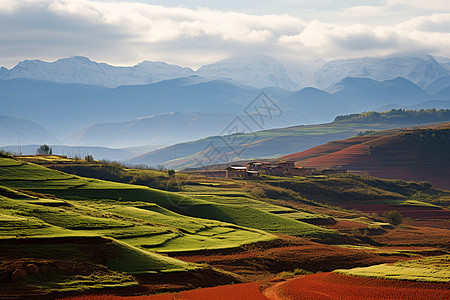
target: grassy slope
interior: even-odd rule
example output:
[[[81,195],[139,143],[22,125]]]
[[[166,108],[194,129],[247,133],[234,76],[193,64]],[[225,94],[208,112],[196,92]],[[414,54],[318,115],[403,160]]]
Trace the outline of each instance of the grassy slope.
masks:
[[[193,197],[153,189],[145,187],[83,178],[63,173],[32,164],[25,164],[7,159],[1,159],[9,167],[0,169],[0,184],[13,188],[23,188],[45,194],[50,194],[66,201],[66,205],[54,207],[40,204],[34,200],[30,202],[13,199],[3,202],[11,208],[8,214],[14,216],[19,212],[36,221],[45,223],[41,229],[24,229],[26,235],[51,233],[83,230],[83,234],[98,234],[123,239],[131,244],[161,251],[178,251],[214,248],[226,248],[259,241],[273,239],[273,236],[259,230],[303,236],[337,235],[332,231],[260,210],[255,207],[216,203]],[[22,233],[20,227],[17,232],[9,233]],[[246,226],[254,229],[239,227]]]
[[[450,282],[450,255],[445,255],[443,256],[430,257],[416,260],[400,261],[392,265],[383,264],[368,267],[356,268],[348,270],[336,270],[335,272],[341,273],[347,275],[378,278],[402,280],[436,282]]]

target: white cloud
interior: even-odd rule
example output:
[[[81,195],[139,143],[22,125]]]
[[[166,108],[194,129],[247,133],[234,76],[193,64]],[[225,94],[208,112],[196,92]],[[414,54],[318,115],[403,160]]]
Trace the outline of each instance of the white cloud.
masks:
[[[407,5],[407,1],[389,0],[387,6],[359,5],[345,8],[339,12],[340,16],[355,16],[348,19],[344,17],[337,21],[314,20],[308,22],[287,14],[257,15],[246,13],[205,8],[167,7],[142,3],[124,2],[100,2],[92,0],[0,0],[0,64],[11,64],[25,58],[55,59],[73,55],[84,55],[96,60],[117,64],[132,64],[146,59],[167,61],[184,65],[196,66],[225,56],[256,52],[284,58],[335,58],[380,55],[411,51],[424,52],[446,56],[450,56],[450,43],[449,39],[450,13],[430,13],[401,20],[393,25],[365,23],[361,20],[370,16],[374,19],[396,6]],[[420,6],[422,1],[413,1],[413,5]],[[437,0],[436,7],[445,3]],[[359,15],[360,21],[354,21]]]
[[[382,6],[367,6],[362,5],[360,6],[355,6],[346,8],[341,11],[342,16],[356,17],[355,16],[360,18],[370,16],[368,17],[383,15],[381,14],[386,13],[386,8]]]
[[[447,11],[447,13],[450,9],[449,1],[447,0],[393,0],[388,0],[387,3],[388,6],[399,6],[412,7],[424,10],[431,11]]]
[[[399,24],[398,28],[406,31],[409,30],[419,30],[425,32],[437,32],[446,33],[450,32],[450,13],[443,13],[439,14],[433,14],[429,16],[423,16],[417,17],[405,22]]]

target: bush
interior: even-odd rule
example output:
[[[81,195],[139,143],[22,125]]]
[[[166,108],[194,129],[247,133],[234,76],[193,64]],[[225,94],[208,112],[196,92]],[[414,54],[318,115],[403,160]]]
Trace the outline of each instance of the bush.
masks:
[[[52,148],[45,144],[43,145],[42,145],[38,148],[36,152],[37,152],[38,155],[52,155]]]
[[[397,211],[390,211],[386,213],[385,217],[387,222],[394,226],[400,225],[403,221],[403,218],[401,214]]]

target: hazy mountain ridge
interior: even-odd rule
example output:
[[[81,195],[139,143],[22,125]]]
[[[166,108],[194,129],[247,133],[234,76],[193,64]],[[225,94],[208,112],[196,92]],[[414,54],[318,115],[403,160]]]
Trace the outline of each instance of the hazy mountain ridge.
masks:
[[[139,145],[144,139],[148,145],[157,143],[168,145],[218,134],[233,120],[234,116],[230,114],[208,113],[176,113],[172,112],[144,117],[125,122],[117,123],[107,123],[95,124],[87,128],[82,131],[71,135],[63,140],[66,144],[73,145],[107,145],[111,147],[121,147],[129,145]]]
[[[332,87],[335,96],[348,105],[357,111],[373,110],[382,105],[395,104],[402,105],[406,105],[432,99],[432,97],[421,88],[412,82],[402,77],[397,77],[391,80],[379,81],[366,78],[360,78],[346,77]]]
[[[0,116],[0,145],[24,143],[54,143],[59,141],[50,131],[38,124],[32,121],[24,119],[7,116]]]
[[[281,116],[273,117],[264,124],[264,128],[271,128],[331,122],[336,115],[372,110],[380,107],[387,108],[412,107],[417,108],[449,108],[450,90],[448,88],[431,96],[408,79],[398,78],[381,82],[365,78],[346,78],[334,86],[334,94],[313,88],[307,88],[294,92],[276,87],[260,89],[229,80],[192,76],[183,78],[170,79],[147,85],[124,85],[113,89],[99,86],[57,83],[30,79],[16,79],[0,81],[0,104],[3,108],[3,114],[33,120],[47,128],[60,138],[71,135],[66,141],[71,144],[78,144],[121,147],[151,144],[172,144],[220,134],[236,116],[245,115],[245,108],[251,104],[262,91],[268,95],[281,111]],[[209,125],[204,122],[202,126],[192,127],[188,114],[197,114],[211,120]],[[247,119],[244,123],[253,130],[262,129],[251,120]],[[139,119],[153,114],[154,118]],[[141,125],[153,123],[154,125],[146,127]],[[181,117],[178,121],[174,116]],[[164,119],[164,122],[155,121]]]
[[[121,147],[154,144],[173,144],[219,134],[238,116],[245,115],[245,109],[264,91],[278,106],[282,113],[280,117],[273,118],[263,126],[267,129],[290,126],[331,122],[336,115],[379,109],[402,108],[450,108],[450,74],[444,65],[450,60],[443,58],[436,60],[432,56],[341,60],[329,62],[318,61],[300,68],[292,64],[287,67],[271,57],[256,55],[227,59],[202,67],[196,72],[189,69],[163,63],[143,62],[133,67],[115,67],[102,63],[97,63],[83,57],[62,59],[52,63],[37,61],[25,61],[10,70],[0,68],[0,102],[3,114],[35,121],[48,129],[59,138],[71,136],[64,141],[71,144]],[[326,76],[342,76],[350,72],[367,76],[392,77],[391,79],[377,80],[369,78],[345,77],[325,91],[310,87],[292,91],[296,86],[301,87],[303,81],[311,83],[314,72],[318,73],[327,69]],[[245,119],[246,126],[254,130],[261,130],[251,119]],[[426,91],[413,81],[430,82]],[[195,120],[195,127],[192,122],[193,114],[197,114],[206,121]],[[56,82],[52,80],[83,82],[87,84]],[[394,73],[400,73],[410,78],[394,77]],[[132,84],[141,81],[154,82],[149,84]],[[46,79],[14,78],[21,76]],[[212,77],[201,77],[193,74],[200,74]],[[140,119],[146,116],[155,116],[154,118]],[[175,77],[186,73],[187,77]],[[162,80],[172,76],[177,78]],[[126,82],[116,87],[108,87]]]

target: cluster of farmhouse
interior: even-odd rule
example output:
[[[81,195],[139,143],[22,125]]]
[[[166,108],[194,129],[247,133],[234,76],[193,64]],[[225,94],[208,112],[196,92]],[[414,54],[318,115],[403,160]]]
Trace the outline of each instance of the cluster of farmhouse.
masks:
[[[244,178],[257,177],[262,174],[264,175],[281,176],[303,176],[317,174],[328,175],[326,174],[346,173],[346,170],[335,169],[331,169],[317,170],[316,168],[300,167],[295,166],[294,162],[290,161],[283,162],[274,164],[265,162],[251,162],[244,166],[231,166],[226,169],[226,178]]]

